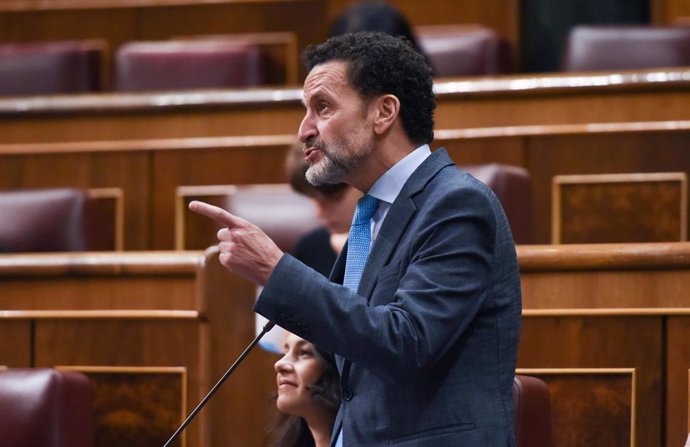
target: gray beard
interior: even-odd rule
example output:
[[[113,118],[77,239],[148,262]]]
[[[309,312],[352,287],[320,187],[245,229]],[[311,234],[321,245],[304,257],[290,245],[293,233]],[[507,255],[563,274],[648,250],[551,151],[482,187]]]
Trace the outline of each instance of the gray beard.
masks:
[[[316,186],[327,184],[334,184],[341,183],[344,177],[352,168],[348,163],[341,159],[335,158],[328,154],[323,153],[324,155],[323,159],[317,163],[309,166],[306,172],[306,178],[309,183]]]
[[[362,162],[372,151],[372,146],[363,147],[361,152],[348,158],[342,156],[338,150],[330,150],[321,144],[316,147],[323,155],[323,160],[309,166],[305,176],[308,182],[315,186],[327,184],[335,184],[343,182],[344,177],[359,166]]]

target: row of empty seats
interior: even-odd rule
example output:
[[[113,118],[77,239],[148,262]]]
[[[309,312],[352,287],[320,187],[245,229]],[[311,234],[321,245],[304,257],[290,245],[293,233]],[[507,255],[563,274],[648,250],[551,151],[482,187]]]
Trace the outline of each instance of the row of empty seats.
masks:
[[[687,240],[687,175],[681,172],[657,173],[570,175],[554,177],[552,188],[552,243],[662,242]],[[82,190],[65,188],[0,192],[0,252],[32,252],[118,250],[122,248],[123,229],[122,192],[117,189]],[[187,211],[187,204],[192,200],[202,200],[215,204],[257,224],[284,250],[290,252],[299,238],[319,223],[314,208],[307,198],[296,193],[286,184],[264,185],[222,185],[182,186],[177,188],[175,206],[175,249],[203,249],[215,243],[216,223]],[[505,208],[516,242],[522,244],[531,243],[530,200],[530,175],[524,168],[497,164],[463,166],[462,168],[491,187]]]
[[[130,42],[118,48],[112,60],[112,79],[109,83],[104,68],[109,64],[107,43],[99,40],[8,44],[0,45],[0,95],[20,95],[94,92],[108,90],[125,92],[154,91],[207,88],[237,88],[264,85],[297,83],[297,68],[299,57],[294,35],[290,33],[259,33],[250,35],[226,35],[159,41]],[[426,27],[421,42],[430,59],[438,76],[467,76],[506,73],[512,71],[512,55],[508,42],[495,31],[480,26],[452,27]]]
[[[82,190],[70,188],[7,191],[0,192],[0,252],[43,252],[113,250],[122,248],[123,231],[123,193],[117,189],[100,189]],[[209,227],[207,219],[196,217],[186,209],[186,203],[193,198],[212,201],[236,214],[257,224],[285,250],[290,251],[299,237],[319,223],[313,206],[307,198],[294,192],[287,184],[271,185],[179,187],[178,192],[175,228],[178,233],[176,249],[203,249],[215,243],[215,227]],[[528,243],[530,237],[529,208],[530,180],[526,169],[507,165],[489,164],[462,167],[494,189],[505,205],[516,239],[519,243]]]
[[[95,92],[106,90],[129,92],[205,88],[234,88],[283,83],[296,83],[298,58],[295,36],[290,33],[266,33],[260,34],[128,43],[117,49],[112,62],[112,83],[106,73],[108,48],[106,42],[97,40],[32,43],[0,44],[0,96]],[[561,69],[567,71],[634,69],[690,65],[690,26],[587,26],[574,27],[568,37]],[[420,45],[427,55],[437,77],[493,75],[514,72],[514,50],[507,39],[495,31],[479,25],[444,25],[416,27]],[[276,58],[275,45],[286,47],[284,53]]]

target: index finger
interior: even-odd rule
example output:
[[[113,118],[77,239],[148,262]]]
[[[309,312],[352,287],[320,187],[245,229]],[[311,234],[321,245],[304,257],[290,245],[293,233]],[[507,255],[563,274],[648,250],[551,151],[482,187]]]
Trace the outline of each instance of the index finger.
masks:
[[[222,208],[203,202],[194,200],[189,203],[189,209],[194,212],[208,217],[229,228],[237,226],[240,223],[236,217]]]

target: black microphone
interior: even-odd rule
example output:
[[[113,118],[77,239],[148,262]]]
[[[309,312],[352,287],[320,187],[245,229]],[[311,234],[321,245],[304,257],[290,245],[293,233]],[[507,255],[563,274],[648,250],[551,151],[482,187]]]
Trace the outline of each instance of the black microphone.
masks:
[[[247,356],[264,335],[268,332],[275,326],[275,322],[268,321],[264,326],[262,330],[246,348],[215,385],[211,389],[205,397],[200,402],[173,434],[170,438],[164,445],[164,447],[168,447],[175,441],[196,415],[210,399],[236,368]]]

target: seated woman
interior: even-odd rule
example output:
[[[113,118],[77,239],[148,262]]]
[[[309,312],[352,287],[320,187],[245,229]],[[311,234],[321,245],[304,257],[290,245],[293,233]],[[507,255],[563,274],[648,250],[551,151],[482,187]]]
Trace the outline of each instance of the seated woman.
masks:
[[[334,420],[340,403],[339,378],[333,355],[316,348],[313,344],[293,334],[288,333],[284,345],[284,356],[274,364],[277,377],[277,394],[276,405],[281,414],[271,433],[271,446],[280,447],[302,447],[306,446],[329,447]]]

